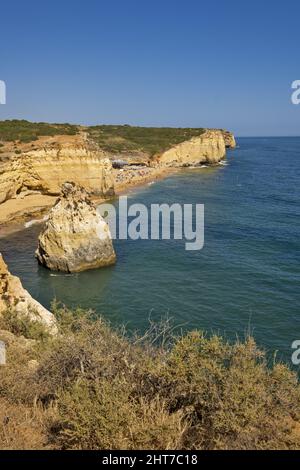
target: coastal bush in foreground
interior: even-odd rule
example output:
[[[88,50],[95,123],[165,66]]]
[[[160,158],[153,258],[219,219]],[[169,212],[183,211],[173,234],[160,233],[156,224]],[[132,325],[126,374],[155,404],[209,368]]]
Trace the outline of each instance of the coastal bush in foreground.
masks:
[[[0,368],[0,444],[2,448],[110,449],[300,449],[300,390],[296,375],[282,364],[277,364],[268,369],[264,353],[258,350],[252,337],[231,345],[218,336],[207,337],[198,330],[179,337],[168,336],[168,328],[156,329],[142,337],[127,338],[123,331],[115,331],[102,319],[80,310],[72,312],[64,308],[55,308],[60,332],[55,338],[45,337],[39,340],[11,335],[7,349],[8,365]],[[22,413],[24,417],[22,427],[18,424]]]

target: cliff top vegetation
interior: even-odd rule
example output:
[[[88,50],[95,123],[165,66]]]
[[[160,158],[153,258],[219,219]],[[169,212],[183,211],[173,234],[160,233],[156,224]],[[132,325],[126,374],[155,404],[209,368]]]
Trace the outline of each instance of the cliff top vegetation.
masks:
[[[88,127],[89,136],[103,149],[112,153],[118,153],[143,152],[151,156],[162,152],[176,144],[200,135],[204,132],[204,128],[181,128],[159,127],[141,127],[125,125],[101,125]]]
[[[34,123],[24,120],[5,120],[0,122],[0,141],[19,141],[22,143],[26,143],[37,140],[41,136],[70,135],[75,135],[78,131],[78,127],[74,125],[68,124],[50,124],[41,122],[39,123]]]
[[[5,120],[0,122],[0,142],[13,142],[28,143],[36,140],[42,136],[69,135],[75,135],[81,130],[88,132],[89,138],[105,151],[118,154],[127,153],[142,153],[150,157],[166,150],[174,145],[196,136],[200,135],[204,132],[204,128],[178,128],[156,127],[143,127],[124,125],[102,125],[86,127],[78,126],[66,123],[64,124],[34,123],[24,120]]]

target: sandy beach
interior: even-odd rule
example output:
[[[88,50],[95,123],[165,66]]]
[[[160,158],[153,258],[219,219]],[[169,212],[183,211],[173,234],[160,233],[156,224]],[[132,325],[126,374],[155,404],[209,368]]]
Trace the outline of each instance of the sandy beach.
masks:
[[[161,167],[142,167],[138,169],[133,169],[129,168],[122,170],[114,170],[115,190],[117,196],[121,194],[126,194],[127,190],[134,187],[142,186],[150,182],[165,178],[165,177],[178,171],[179,170],[175,168]]]

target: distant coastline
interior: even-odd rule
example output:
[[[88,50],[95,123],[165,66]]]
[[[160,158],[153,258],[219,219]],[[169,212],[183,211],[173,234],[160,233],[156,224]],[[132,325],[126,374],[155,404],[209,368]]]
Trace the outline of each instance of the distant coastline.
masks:
[[[142,128],[127,126],[94,126],[90,128],[66,124],[62,125],[55,125],[44,123],[37,124],[26,121],[0,121],[0,237],[23,228],[25,222],[34,218],[42,218],[55,202],[63,182],[73,180],[89,190],[93,198],[98,202],[123,194],[134,187],[142,186],[176,172],[182,167],[205,164],[215,164],[226,157],[226,148],[235,148],[236,144],[233,134],[225,130],[211,129]],[[120,159],[125,165],[121,168],[115,165]]]

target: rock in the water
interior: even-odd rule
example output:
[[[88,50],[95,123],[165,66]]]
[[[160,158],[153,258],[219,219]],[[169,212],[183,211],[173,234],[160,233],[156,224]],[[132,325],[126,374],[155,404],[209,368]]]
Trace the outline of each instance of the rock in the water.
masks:
[[[7,311],[11,311],[21,317],[27,317],[32,321],[36,321],[42,323],[47,328],[49,332],[54,334],[57,330],[55,316],[35,300],[31,296],[23,287],[18,277],[12,275],[8,270],[7,266],[4,261],[0,253],[0,315]]]
[[[116,258],[108,225],[97,211],[88,194],[82,187],[78,186],[74,183],[63,183],[61,196],[58,200],[50,212],[48,220],[44,229],[40,235],[36,257],[41,264],[52,270],[67,272],[77,272],[107,266],[115,263]]]

